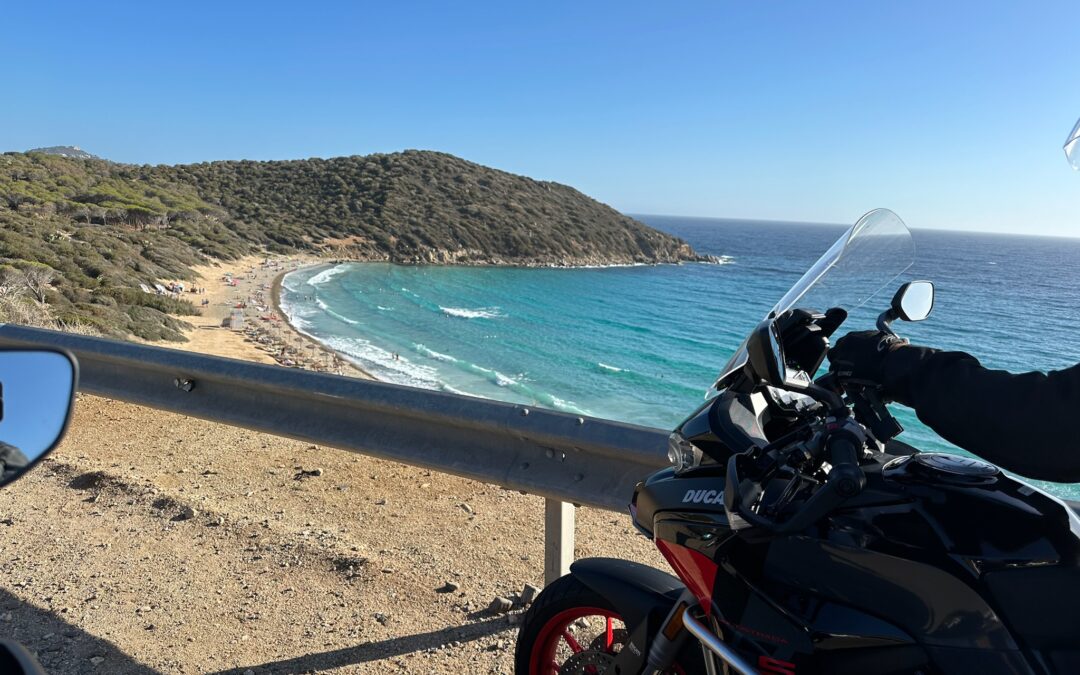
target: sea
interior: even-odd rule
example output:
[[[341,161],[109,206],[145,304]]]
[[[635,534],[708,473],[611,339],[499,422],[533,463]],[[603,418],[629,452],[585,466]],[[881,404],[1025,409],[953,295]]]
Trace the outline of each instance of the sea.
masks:
[[[716,256],[719,263],[558,269],[546,268],[407,266],[379,263],[344,263],[299,269],[283,279],[281,306],[293,325],[383,381],[519,403],[655,427],[672,428],[694,410],[747,333],[847,228],[840,225],[642,215],[638,220],[683,238],[698,251]],[[914,229],[916,256],[912,267],[851,315],[843,330],[869,328],[902,280],[929,279],[937,285],[934,312],[925,322],[894,324],[895,329],[914,343],[970,352],[988,367],[1017,371],[1061,369],[1080,361],[1080,240]],[[924,450],[960,451],[924,427],[907,408],[892,406],[905,431],[900,438]],[[1080,500],[1080,484],[1044,484],[1052,493]]]

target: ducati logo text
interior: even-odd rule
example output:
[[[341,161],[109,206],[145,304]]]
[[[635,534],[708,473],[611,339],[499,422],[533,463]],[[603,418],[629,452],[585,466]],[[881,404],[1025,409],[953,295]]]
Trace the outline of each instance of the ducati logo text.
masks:
[[[721,504],[723,501],[723,492],[716,490],[694,490],[692,489],[687,491],[683,498],[682,503]]]

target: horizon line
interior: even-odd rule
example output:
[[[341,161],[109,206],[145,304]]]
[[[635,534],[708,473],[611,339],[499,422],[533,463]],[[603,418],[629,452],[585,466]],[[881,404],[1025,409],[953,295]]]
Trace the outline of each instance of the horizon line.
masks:
[[[826,226],[830,227],[845,228],[851,227],[854,223],[849,224],[834,222],[792,220],[769,218],[743,218],[720,216],[696,216],[674,215],[655,213],[640,213],[620,212],[624,215],[637,219],[652,217],[693,220],[731,221],[746,223],[807,225],[814,227]],[[911,231],[927,231],[986,236],[1039,238],[1054,239],[1064,239],[1072,241],[1080,240],[1080,235],[1054,234],[1007,231],[988,231],[957,229],[926,226],[913,227],[908,226]]]

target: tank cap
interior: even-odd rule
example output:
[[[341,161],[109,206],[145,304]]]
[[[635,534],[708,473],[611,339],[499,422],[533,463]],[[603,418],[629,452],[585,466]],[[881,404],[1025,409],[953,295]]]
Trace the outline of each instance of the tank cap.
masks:
[[[924,467],[931,470],[952,475],[976,478],[986,478],[998,475],[1001,471],[997,466],[976,458],[944,453],[919,453],[914,457],[915,461]]]

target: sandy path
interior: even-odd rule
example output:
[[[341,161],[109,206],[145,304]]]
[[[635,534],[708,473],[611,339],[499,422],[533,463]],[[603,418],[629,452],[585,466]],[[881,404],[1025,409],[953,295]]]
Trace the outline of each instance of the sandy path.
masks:
[[[539,584],[542,578],[542,500],[477,482],[96,397],[80,396],[70,434],[53,456],[19,482],[0,491],[0,572],[0,636],[15,638],[35,650],[50,673],[391,673],[511,673],[516,614],[495,616],[483,611],[496,595],[512,596],[527,582]],[[260,270],[234,287],[214,287],[225,271],[245,272],[262,259],[204,270],[207,294],[190,298],[212,300],[185,348],[266,362],[274,359],[242,333],[220,329],[220,320],[234,303],[273,281],[274,269]],[[612,555],[664,565],[650,543],[634,533],[626,515],[579,508],[577,556]],[[438,592],[448,580],[461,585],[456,593]]]

